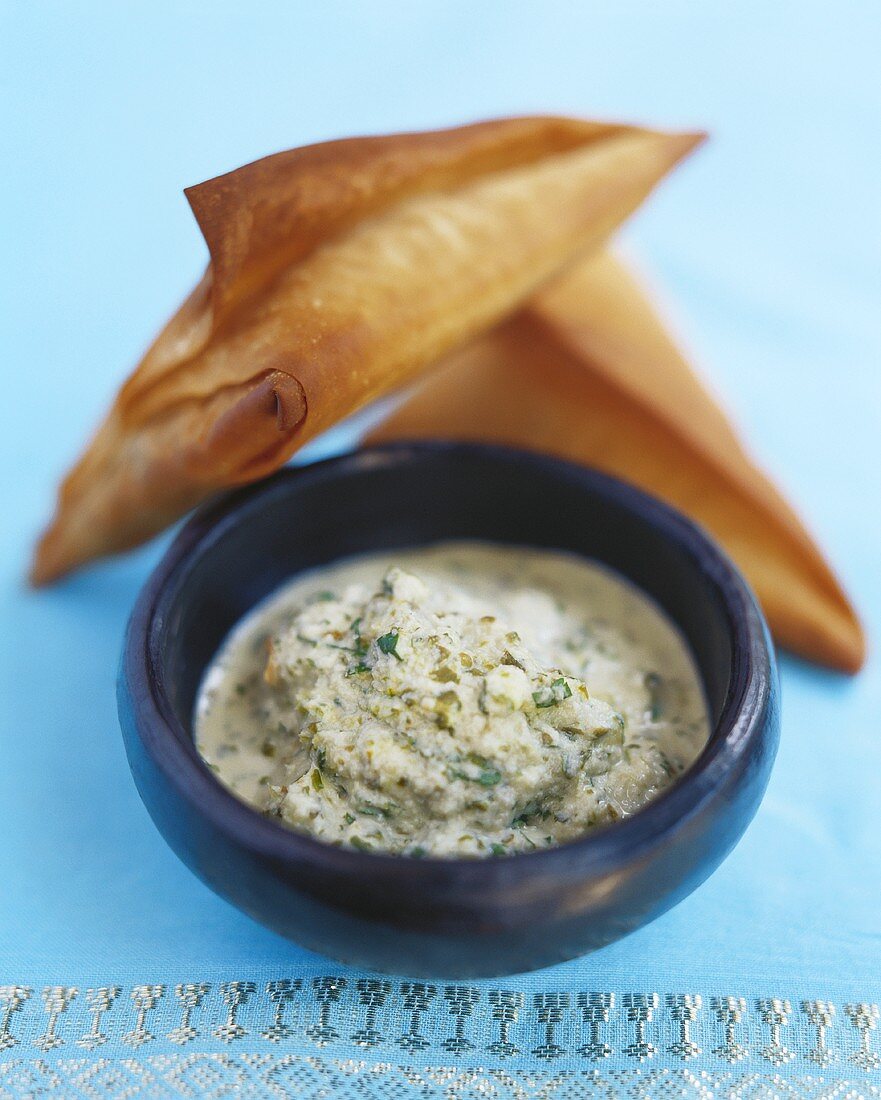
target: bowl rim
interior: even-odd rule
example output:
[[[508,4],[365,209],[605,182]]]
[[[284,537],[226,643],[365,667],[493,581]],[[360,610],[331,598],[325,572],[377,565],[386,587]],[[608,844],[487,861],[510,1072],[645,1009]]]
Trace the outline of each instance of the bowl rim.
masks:
[[[650,494],[613,476],[557,458],[497,445],[419,441],[365,447],[303,465],[285,467],[268,478],[228,492],[200,507],[184,524],[142,588],[127,625],[119,673],[120,717],[126,704],[131,706],[134,731],[156,766],[181,797],[235,843],[267,859],[314,867],[326,873],[407,877],[421,883],[455,881],[457,886],[481,888],[534,874],[609,872],[683,827],[718,793],[726,778],[743,763],[755,738],[762,736],[776,672],[768,628],[749,586],[727,555],[697,524]],[[722,604],[733,643],[729,688],[719,717],[701,754],[677,781],[633,815],[584,836],[544,849],[488,858],[415,857],[337,847],[266,818],[226,789],[199,756],[192,735],[178,720],[162,683],[160,656],[166,613],[177,597],[194,562],[251,512],[291,485],[354,473],[375,465],[406,466],[421,455],[480,461],[486,459],[560,476],[631,511],[676,543],[714,586]]]

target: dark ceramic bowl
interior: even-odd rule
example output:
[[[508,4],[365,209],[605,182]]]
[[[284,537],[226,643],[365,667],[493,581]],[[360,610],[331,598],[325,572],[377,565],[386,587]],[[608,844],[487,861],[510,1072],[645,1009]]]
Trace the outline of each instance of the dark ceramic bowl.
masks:
[[[282,473],[206,507],[187,523],[143,590],[129,623],[119,682],[119,710],[130,765],[140,794],[160,831],[182,860],[214,890],[262,923],[314,950],[365,967],[414,976],[490,977],[546,966],[600,947],[643,925],[683,898],[711,873],[744,832],[765,790],[778,739],[778,692],[773,653],[762,615],[741,576],[715,545],[689,521],[650,497],[608,477],[553,459],[482,446],[431,444],[372,449]],[[236,621],[293,574],[359,552],[467,538],[566,549],[610,565],[650,594],[679,625],[691,647],[705,687],[714,731],[702,756],[674,786],[634,816],[572,843],[532,853],[481,860],[410,859],[339,849],[288,830],[240,803],[217,782],[194,749],[191,722],[194,700],[206,666]]]

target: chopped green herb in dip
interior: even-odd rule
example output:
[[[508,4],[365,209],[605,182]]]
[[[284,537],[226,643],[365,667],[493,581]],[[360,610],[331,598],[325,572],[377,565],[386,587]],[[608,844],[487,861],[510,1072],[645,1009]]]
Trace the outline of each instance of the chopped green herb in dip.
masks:
[[[448,544],[426,550],[367,556],[299,577],[251,615],[232,633],[206,675],[196,708],[196,742],[206,761],[238,796],[293,828],[335,844],[404,855],[470,857],[504,855],[560,843],[633,813],[682,773],[704,745],[708,732],[703,696],[687,648],[673,627],[640,592],[606,570],[566,554],[472,544]]]

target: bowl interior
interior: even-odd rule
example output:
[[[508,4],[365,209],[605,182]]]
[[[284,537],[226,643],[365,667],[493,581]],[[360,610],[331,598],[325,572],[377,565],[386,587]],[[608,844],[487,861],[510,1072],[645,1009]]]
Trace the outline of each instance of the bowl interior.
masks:
[[[434,445],[369,450],[300,469],[283,471],[260,487],[234,494],[198,515],[183,532],[181,548],[161,585],[150,636],[151,665],[180,736],[191,739],[194,701],[204,670],[230,629],[251,608],[296,573],[357,553],[457,539],[475,539],[567,550],[604,563],[636,583],[665,609],[689,641],[704,685],[713,728],[722,713],[732,680],[735,652],[734,631],[725,590],[728,573],[723,560],[691,524],[643,494],[606,477],[553,460],[491,448]]]

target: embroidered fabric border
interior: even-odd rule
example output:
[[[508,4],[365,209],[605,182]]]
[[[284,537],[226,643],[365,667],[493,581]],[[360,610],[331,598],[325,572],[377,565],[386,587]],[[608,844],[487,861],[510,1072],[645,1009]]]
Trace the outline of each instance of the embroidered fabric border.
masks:
[[[495,1067],[554,1067],[582,1073],[592,1066],[681,1065],[717,1074],[726,1068],[796,1072],[823,1071],[832,1066],[859,1079],[881,1079],[881,1052],[875,1036],[881,1014],[878,1002],[741,996],[737,994],[554,990],[526,993],[506,985],[432,983],[330,974],[267,980],[97,986],[93,987],[0,985],[0,1061],[36,1059],[35,1064],[47,1064],[81,1053],[117,1057],[185,1050],[219,1054],[236,1044],[257,1058],[259,1051],[360,1059],[370,1054],[393,1063],[473,1065]]]
[[[50,1066],[45,1060],[0,1063],[0,1100],[58,1094],[73,1100],[199,1097],[215,1100],[232,1095],[282,1097],[328,1097],[350,1100],[373,1096],[394,1100],[417,1096],[424,1100],[489,1100],[515,1097],[519,1100],[608,1100],[619,1097],[634,1100],[676,1097],[688,1100],[866,1100],[881,1097],[881,1087],[860,1080],[826,1078],[808,1074],[786,1079],[778,1074],[737,1071],[694,1071],[684,1068],[610,1070],[592,1069],[562,1072],[493,1069],[480,1066],[465,1069],[450,1065],[425,1068],[359,1060],[336,1060],[291,1054],[194,1053],[150,1056],[145,1059],[60,1059]]]

